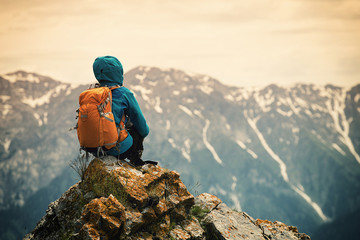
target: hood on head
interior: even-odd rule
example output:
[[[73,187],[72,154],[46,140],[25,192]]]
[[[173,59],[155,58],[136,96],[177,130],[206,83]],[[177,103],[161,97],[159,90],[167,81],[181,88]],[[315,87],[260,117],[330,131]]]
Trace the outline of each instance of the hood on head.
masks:
[[[102,86],[124,85],[123,84],[123,68],[121,63],[116,57],[110,56],[102,56],[104,57],[100,57],[96,58],[93,64],[93,70],[95,77]]]

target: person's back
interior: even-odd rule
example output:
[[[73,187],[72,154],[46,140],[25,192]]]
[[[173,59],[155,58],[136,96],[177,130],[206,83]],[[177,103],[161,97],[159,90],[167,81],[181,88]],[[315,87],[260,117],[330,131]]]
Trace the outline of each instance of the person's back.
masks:
[[[116,156],[120,159],[128,158],[134,165],[142,165],[145,163],[141,160],[141,156],[143,149],[143,140],[149,133],[149,128],[144,117],[137,101],[132,92],[127,88],[123,86],[123,66],[117,58],[110,56],[105,56],[96,58],[93,65],[94,74],[101,86],[122,86],[112,90],[112,110],[117,128],[120,127],[120,122],[124,120],[126,125],[129,125],[130,120],[132,125],[128,130],[129,134],[124,140],[120,142],[114,147],[107,151],[106,154]],[[122,119],[124,115],[126,119]]]

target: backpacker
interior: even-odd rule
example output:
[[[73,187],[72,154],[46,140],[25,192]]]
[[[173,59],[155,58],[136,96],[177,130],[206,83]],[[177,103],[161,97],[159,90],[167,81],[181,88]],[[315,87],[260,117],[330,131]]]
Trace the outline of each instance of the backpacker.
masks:
[[[77,131],[80,147],[86,150],[92,149],[93,150],[97,150],[98,156],[100,151],[106,150],[116,146],[118,142],[122,142],[126,138],[128,134],[125,128],[125,114],[123,115],[118,128],[116,125],[112,111],[112,90],[121,86],[115,86],[113,87],[97,87],[86,90],[79,95],[79,103],[80,107],[78,110],[78,116]]]

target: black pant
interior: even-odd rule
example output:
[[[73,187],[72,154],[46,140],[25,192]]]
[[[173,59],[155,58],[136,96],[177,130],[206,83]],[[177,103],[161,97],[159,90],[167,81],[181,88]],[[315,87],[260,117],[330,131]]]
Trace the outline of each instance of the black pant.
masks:
[[[129,130],[128,128],[128,133],[132,136],[133,140],[133,144],[132,145],[127,151],[123,153],[118,156],[119,159],[123,159],[127,158],[131,160],[136,161],[139,159],[141,160],[141,157],[143,149],[143,144],[144,138],[140,136],[140,135],[133,125]]]

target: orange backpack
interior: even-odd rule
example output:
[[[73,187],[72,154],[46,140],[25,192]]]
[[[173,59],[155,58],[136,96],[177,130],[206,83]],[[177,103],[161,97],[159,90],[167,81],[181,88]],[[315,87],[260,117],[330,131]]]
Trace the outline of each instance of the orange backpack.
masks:
[[[112,90],[121,86],[115,86],[113,87],[97,87],[86,90],[79,95],[79,103],[80,107],[78,111],[78,116],[77,133],[80,145],[83,148],[93,148],[102,149],[102,147],[109,149],[116,146],[117,142],[122,142],[128,135],[128,134],[125,128],[125,114],[123,115],[118,128],[116,125],[112,111]]]

